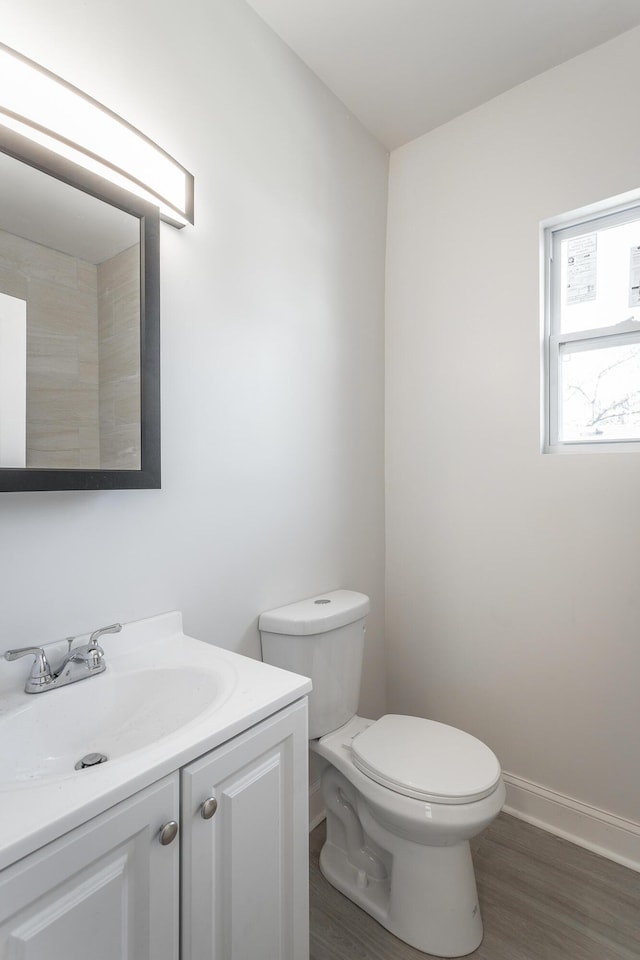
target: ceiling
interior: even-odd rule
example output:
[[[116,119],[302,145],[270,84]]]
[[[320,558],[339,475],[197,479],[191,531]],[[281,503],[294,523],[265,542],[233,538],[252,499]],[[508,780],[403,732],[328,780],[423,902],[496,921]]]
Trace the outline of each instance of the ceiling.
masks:
[[[640,24],[640,0],[248,0],[249,4],[383,144],[392,150],[511,88]]]

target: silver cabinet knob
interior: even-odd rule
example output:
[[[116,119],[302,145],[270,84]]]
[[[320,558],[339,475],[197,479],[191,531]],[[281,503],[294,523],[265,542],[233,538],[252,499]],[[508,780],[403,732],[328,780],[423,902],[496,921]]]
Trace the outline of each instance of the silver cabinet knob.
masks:
[[[202,804],[200,810],[202,818],[206,820],[211,819],[216,812],[218,804],[215,797],[208,797]]]
[[[174,819],[166,823],[160,828],[159,838],[161,845],[168,845],[174,841],[178,833],[178,824]]]

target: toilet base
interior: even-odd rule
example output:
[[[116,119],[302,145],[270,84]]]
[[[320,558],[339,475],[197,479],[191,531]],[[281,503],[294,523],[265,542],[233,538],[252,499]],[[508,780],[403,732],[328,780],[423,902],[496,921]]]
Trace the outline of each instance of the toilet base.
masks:
[[[466,851],[455,848],[429,848],[438,855],[455,854],[450,860],[457,860],[454,870],[459,880],[462,865],[465,891],[461,890],[458,881],[447,899],[441,889],[435,901],[430,900],[430,885],[406,876],[403,884],[396,875],[393,879],[394,895],[390,897],[391,883],[389,879],[382,880],[370,879],[350,864],[344,851],[332,844],[325,842],[320,855],[320,871],[330,884],[355,903],[395,936],[417,949],[434,956],[451,958],[464,956],[475,951],[483,939],[483,927],[477,900],[473,868],[466,866],[470,856],[467,843],[461,846],[467,847]],[[433,869],[442,871],[441,865],[433,865]]]
[[[356,868],[350,863],[345,853],[338,847],[327,842],[323,847],[320,854],[320,872],[333,886],[372,916],[381,924],[388,927],[388,912],[390,883],[388,879],[370,879],[363,871]]]
[[[483,929],[469,844],[467,840],[448,846],[431,846],[406,839],[390,832],[372,816],[366,804],[347,780],[334,769],[328,768],[323,775],[323,791],[327,812],[327,839],[320,853],[320,868],[323,875],[333,886],[373,917],[394,935],[420,951],[439,957],[461,957],[473,952],[482,941]]]

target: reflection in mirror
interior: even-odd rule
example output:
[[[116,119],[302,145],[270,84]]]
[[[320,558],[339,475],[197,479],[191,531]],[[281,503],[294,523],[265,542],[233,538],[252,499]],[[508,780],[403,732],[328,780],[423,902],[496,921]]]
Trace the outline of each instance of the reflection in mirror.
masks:
[[[27,347],[26,324],[26,301],[0,292],[0,466],[26,467],[26,367]]]
[[[141,467],[141,219],[0,152],[0,467],[39,469],[140,471]]]

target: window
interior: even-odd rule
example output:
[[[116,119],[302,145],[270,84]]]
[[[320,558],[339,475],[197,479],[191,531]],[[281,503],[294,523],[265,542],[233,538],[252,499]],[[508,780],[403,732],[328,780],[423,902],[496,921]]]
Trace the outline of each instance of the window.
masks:
[[[583,452],[595,450],[640,450],[640,203],[548,226],[545,231],[545,258],[547,269],[545,323],[545,452]]]

